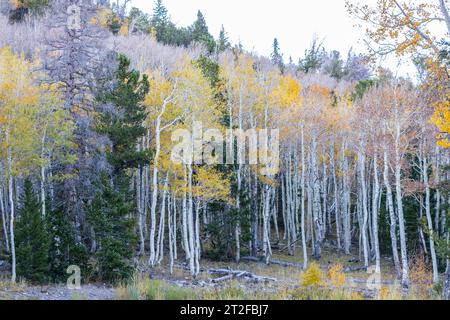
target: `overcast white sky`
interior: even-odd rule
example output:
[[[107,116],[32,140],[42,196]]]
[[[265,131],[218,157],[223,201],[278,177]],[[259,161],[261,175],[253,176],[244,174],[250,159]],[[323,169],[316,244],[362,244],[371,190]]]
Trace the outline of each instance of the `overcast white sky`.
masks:
[[[366,48],[361,40],[364,35],[364,30],[354,27],[356,22],[347,12],[345,6],[345,0],[162,0],[168,9],[174,23],[180,26],[189,26],[196,18],[197,11],[201,10],[205,17],[211,33],[217,37],[223,24],[232,43],[236,43],[240,40],[246,50],[255,51],[260,54],[267,55],[271,54],[273,38],[277,37],[286,61],[291,56],[295,63],[309,46],[315,34],[323,40],[327,50],[337,50],[345,55],[351,47],[358,52],[365,52]],[[398,66],[398,62],[391,59],[387,64],[393,71],[403,75],[409,75],[413,77],[415,70],[405,61]],[[154,0],[132,0],[132,4],[151,15]],[[362,2],[370,4],[377,0],[359,0]]]

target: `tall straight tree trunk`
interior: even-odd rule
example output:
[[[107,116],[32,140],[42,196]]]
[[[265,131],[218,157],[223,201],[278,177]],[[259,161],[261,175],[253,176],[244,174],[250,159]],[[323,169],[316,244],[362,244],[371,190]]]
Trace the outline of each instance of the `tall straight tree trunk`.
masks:
[[[175,200],[173,196],[169,193],[168,198],[168,226],[169,248],[169,270],[170,274],[173,274],[174,260],[174,242],[176,242],[176,237],[174,240],[173,233],[173,211],[175,204]],[[172,204],[172,198],[174,202]]]
[[[45,166],[41,164],[40,173],[40,186],[41,206],[41,213],[42,217],[46,217],[46,200],[45,183],[46,179]],[[44,152],[44,148],[46,137],[46,130],[44,130],[44,133],[41,141],[42,145],[41,157],[43,160],[45,155]]]
[[[351,240],[351,218],[350,205],[351,207],[350,198],[350,193],[349,170],[349,166],[347,157],[345,152],[346,150],[346,145],[347,144],[343,143],[341,152],[342,154],[342,170],[343,178],[342,176],[343,194],[343,220],[344,242],[344,250],[346,254],[350,254],[352,238]]]
[[[16,263],[15,240],[14,230],[15,216],[15,205],[13,193],[13,182],[12,165],[12,161],[11,148],[8,148],[8,190],[10,210],[10,220],[9,224],[10,230],[10,246],[12,267],[11,272],[11,282],[16,283]]]
[[[0,208],[2,221],[3,231],[4,235],[6,252],[8,253],[10,252],[9,239],[7,225],[7,218],[6,209],[4,203],[3,186],[4,185],[0,184]]]
[[[305,204],[306,190],[305,186],[306,172],[305,146],[304,135],[304,127],[302,124],[301,129],[301,166],[302,170],[301,175],[301,229],[302,237],[303,259],[303,269],[306,270],[308,265],[308,258],[307,251],[306,236],[305,213]]]
[[[265,199],[264,207],[263,222],[263,248],[266,264],[270,264],[271,254],[272,256],[270,237],[270,204],[271,192],[270,187],[266,184],[264,193]]]
[[[334,143],[333,143],[330,151],[331,157],[331,166],[333,183],[334,195],[334,206],[335,218],[336,230],[337,244],[338,250],[342,250],[341,243],[341,222],[340,211],[339,194],[339,190],[337,178],[336,173],[336,165],[335,156]]]
[[[313,257],[317,260],[321,259],[321,254],[322,246],[324,238],[324,228],[322,216],[321,203],[320,180],[318,167],[317,156],[317,142],[314,137],[312,141],[311,156],[312,181],[313,191],[313,216],[316,236],[314,246],[314,252]]]
[[[191,253],[189,244],[188,225],[187,203],[187,191],[183,191],[182,210],[182,224],[183,242],[183,246],[185,253],[187,262],[191,259]],[[185,179],[186,183],[185,187],[187,188],[187,175],[185,172]]]
[[[379,242],[378,227],[379,203],[379,198],[380,188],[378,168],[378,154],[375,152],[373,161],[374,165],[374,180],[372,200],[372,221],[374,249],[375,253],[376,265],[376,273],[381,273],[381,262]]]
[[[402,266],[402,285],[405,289],[409,288],[409,269],[407,251],[407,240],[406,235],[404,215],[403,206],[403,199],[401,183],[401,164],[402,158],[400,154],[400,126],[398,123],[396,127],[395,146],[395,181],[397,208],[399,221],[400,241],[401,254]]]
[[[157,264],[160,264],[163,258],[164,254],[164,246],[165,224],[166,201],[168,191],[168,187],[169,173],[167,172],[165,180],[162,198],[161,206],[160,219],[159,229],[157,242],[156,261]]]
[[[159,116],[157,120],[156,131],[156,150],[154,158],[153,168],[152,189],[152,197],[150,217],[150,231],[149,240],[150,248],[149,265],[153,267],[156,263],[155,239],[156,227],[156,211],[158,196],[158,169],[160,149],[161,149],[160,136],[161,132],[160,131],[161,120]]]
[[[402,277],[401,276],[401,269],[399,257],[398,253],[397,236],[397,229],[396,227],[397,223],[394,208],[393,195],[389,177],[389,161],[387,151],[384,151],[384,165],[383,178],[386,189],[386,199],[388,207],[390,220],[390,232],[392,251],[393,259],[396,272],[398,278]]]
[[[359,164],[359,171],[361,194],[361,208],[362,214],[361,235],[362,245],[364,257],[364,263],[365,267],[369,267],[369,254],[367,234],[368,218],[369,214],[367,204],[368,206],[367,187],[366,181],[365,160],[365,151],[363,146],[358,156]]]
[[[431,194],[429,182],[428,170],[429,166],[426,156],[424,154],[422,161],[422,174],[425,187],[425,209],[428,226],[429,238],[430,251],[432,259],[433,275],[433,283],[439,283],[439,276],[437,260],[434,241],[434,232],[433,223],[431,215],[431,206],[430,202]]]

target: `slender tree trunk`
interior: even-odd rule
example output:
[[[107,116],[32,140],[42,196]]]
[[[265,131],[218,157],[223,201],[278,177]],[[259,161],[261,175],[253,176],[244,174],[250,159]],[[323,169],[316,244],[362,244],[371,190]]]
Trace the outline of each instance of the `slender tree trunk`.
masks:
[[[387,151],[385,151],[384,154],[384,173],[383,171],[384,182],[386,189],[386,199],[388,206],[390,221],[390,232],[392,251],[394,264],[397,276],[397,277],[401,278],[401,269],[400,262],[398,254],[397,235],[396,227],[397,223],[394,208],[392,189],[389,178],[389,163]]]
[[[305,213],[305,206],[306,190],[305,186],[306,172],[305,146],[304,135],[304,127],[302,124],[301,129],[301,165],[302,169],[301,176],[301,224],[302,239],[303,257],[303,269],[306,270],[308,265],[307,245],[306,240],[306,236]]]
[[[434,232],[433,223],[431,215],[431,206],[430,202],[431,194],[429,182],[428,170],[429,166],[428,163],[427,158],[424,154],[422,161],[422,174],[425,187],[425,209],[428,226],[429,238],[430,251],[432,259],[433,275],[433,283],[439,283],[439,276],[437,260],[434,241]]]
[[[366,183],[365,160],[365,153],[363,146],[358,158],[359,162],[359,172],[361,193],[361,197],[362,221],[361,228],[362,245],[364,257],[364,264],[367,268],[369,265],[369,255],[367,235],[368,217],[368,211],[367,204],[368,206],[367,187]]]
[[[10,220],[9,224],[10,230],[10,243],[12,267],[11,276],[11,282],[16,283],[16,263],[15,240],[14,230],[15,212],[15,206],[13,194],[13,182],[12,165],[12,161],[11,148],[8,148],[8,189],[10,209]]]
[[[344,249],[346,254],[350,254],[352,238],[351,235],[351,229],[350,196],[349,168],[347,156],[345,155],[346,147],[345,143],[343,143],[342,148],[342,170],[343,178],[342,176],[343,194],[343,213]]]
[[[152,189],[152,197],[150,217],[150,233],[149,237],[150,245],[150,250],[149,265],[154,266],[156,262],[155,242],[156,224],[156,210],[158,194],[158,164],[160,151],[161,147],[160,142],[160,129],[161,121],[159,116],[157,120],[156,131],[156,150],[154,158],[153,168]]]
[[[400,126],[398,123],[396,128],[395,147],[395,172],[396,196],[398,216],[399,220],[400,242],[402,266],[402,285],[405,289],[409,288],[409,269],[407,251],[407,242],[404,217],[403,204],[402,192],[401,183],[401,162],[402,158],[400,154]]]
[[[164,254],[164,246],[165,224],[166,201],[168,191],[168,187],[169,173],[166,174],[166,175],[163,192],[161,205],[160,220],[159,229],[157,242],[156,261],[157,264],[160,264],[163,258]]]
[[[374,162],[374,180],[372,200],[372,210],[373,238],[375,254],[376,262],[376,273],[381,273],[381,261],[379,243],[378,226],[379,204],[379,198],[380,188],[378,168],[378,155],[375,151],[373,162]]]
[[[3,186],[4,185],[0,184],[0,209],[1,213],[3,230],[4,234],[5,244],[6,252],[9,253],[10,251],[9,241],[7,225],[7,216],[4,203]]]

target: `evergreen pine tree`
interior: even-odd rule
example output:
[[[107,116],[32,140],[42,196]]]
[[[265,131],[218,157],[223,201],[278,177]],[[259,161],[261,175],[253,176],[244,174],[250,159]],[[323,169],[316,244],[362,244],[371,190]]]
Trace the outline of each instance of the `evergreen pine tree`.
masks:
[[[140,73],[134,70],[129,71],[130,61],[125,55],[118,55],[119,66],[116,75],[117,84],[114,89],[99,97],[99,101],[107,105],[109,104],[113,106],[113,110],[104,110],[100,114],[97,120],[97,131],[102,134],[106,135],[111,141],[111,149],[107,153],[108,161],[113,169],[113,176],[117,177],[125,170],[131,168],[136,168],[148,162],[149,157],[147,152],[138,152],[134,149],[139,138],[144,136],[146,132],[143,123],[147,116],[146,110],[142,103],[149,90],[149,83],[146,75],[141,77]]]
[[[197,19],[190,28],[190,34],[192,41],[197,42],[204,44],[209,51],[209,52],[213,52],[215,47],[215,41],[213,37],[209,32],[208,25],[207,27],[206,21],[201,11],[198,11],[197,15]]]
[[[318,40],[315,38],[312,42],[310,49],[305,51],[305,56],[299,60],[299,64],[298,69],[303,72],[306,73],[314,72],[320,68],[323,62],[323,51],[322,44],[318,44]]]
[[[285,66],[283,60],[283,56],[282,56],[278,40],[279,39],[275,38],[273,44],[273,51],[271,55],[271,60],[273,64],[279,68],[281,73],[283,74],[285,70]]]
[[[29,280],[41,283],[48,280],[49,266],[49,258],[48,254],[49,246],[49,240],[44,219],[41,214],[40,204],[34,192],[31,181],[27,179],[24,186],[24,194],[22,198],[22,207],[20,210],[20,217],[16,224],[16,244],[17,272],[19,276]]]
[[[77,241],[74,225],[67,215],[60,208],[57,210],[53,210],[47,209],[48,214],[46,218],[46,224],[48,229],[49,239],[49,248],[50,274],[53,281],[64,281],[67,279],[67,275],[66,271],[69,266],[73,265],[80,266],[82,278],[90,272],[88,265],[89,255],[87,249],[81,241]]]
[[[168,11],[164,5],[163,6],[162,0],[156,0],[154,4],[153,13],[151,21],[151,26],[156,34],[157,41],[162,42],[166,44],[170,44],[170,37],[169,32],[176,27],[172,28],[168,14]]]
[[[130,192],[123,194],[124,190],[116,191],[106,173],[103,172],[99,186],[99,190],[96,195],[89,211],[88,220],[94,230],[98,248],[96,255],[98,266],[98,276],[101,280],[114,282],[129,278],[133,273],[132,261],[136,239],[133,232],[134,220],[130,214],[134,209],[134,202],[126,200],[131,196]]]
[[[162,0],[156,0],[154,4],[153,15],[153,17],[152,22],[156,24],[157,25],[161,25],[167,23],[169,19],[168,15],[168,11],[164,5],[163,6]]]
[[[136,210],[136,203],[133,192],[130,187],[131,183],[128,170],[141,167],[149,162],[149,156],[147,152],[137,152],[135,147],[141,137],[145,135],[146,130],[143,124],[147,116],[143,101],[149,89],[149,83],[147,77],[134,70],[129,70],[130,60],[123,55],[118,55],[119,66],[116,75],[116,84],[113,90],[100,97],[99,102],[111,106],[113,110],[102,110],[97,119],[97,130],[108,137],[111,143],[111,148],[106,152],[108,161],[112,169],[111,180],[105,171],[102,175],[99,190],[95,196],[88,213],[88,219],[93,229],[97,247],[96,255],[98,264],[98,275],[102,280],[117,281],[129,277],[132,269],[131,261],[134,251],[135,242],[133,217]]]
[[[218,52],[222,52],[230,48],[231,46],[226,32],[223,25],[222,25],[217,44],[217,50]]]

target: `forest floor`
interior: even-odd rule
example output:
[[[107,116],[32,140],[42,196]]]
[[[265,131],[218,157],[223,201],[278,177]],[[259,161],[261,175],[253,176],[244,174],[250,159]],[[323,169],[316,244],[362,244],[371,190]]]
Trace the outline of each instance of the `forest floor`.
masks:
[[[232,262],[219,262],[203,260],[201,264],[203,270],[194,281],[190,276],[186,266],[176,265],[172,274],[169,273],[166,267],[157,268],[144,272],[149,274],[151,279],[157,279],[176,286],[193,290],[200,289],[212,291],[219,295],[218,298],[222,298],[221,291],[233,288],[240,291],[245,299],[288,299],[288,293],[302,288],[302,280],[304,273],[301,267],[302,263],[302,251],[298,249],[295,256],[289,256],[283,252],[277,254],[274,250],[273,260],[288,265],[273,264],[267,265],[262,262],[242,260],[239,264]],[[342,266],[342,273],[345,277],[344,283],[338,288],[346,293],[350,297],[353,293],[362,299],[376,299],[377,291],[369,281],[373,273],[362,268],[363,262],[351,255],[337,254],[332,250],[325,250],[322,258],[318,263],[322,272],[323,282],[322,287],[332,290],[336,289],[333,284],[328,282],[328,272],[334,266],[338,265]],[[382,262],[382,271],[379,288],[383,287],[390,294],[400,288],[396,280],[391,259],[385,257]],[[252,278],[232,278],[215,284],[214,280],[223,277],[223,274],[215,275],[213,271],[226,269],[236,272],[240,271],[250,273],[259,278],[267,277],[266,281],[256,281]]]
[[[175,264],[172,275],[168,270],[167,265],[164,261],[161,266],[151,269],[145,266],[144,259],[131,284],[118,285],[114,288],[103,284],[91,284],[82,286],[80,290],[70,290],[64,285],[37,287],[19,283],[13,286],[6,280],[0,282],[0,300],[71,300],[164,299],[184,300],[191,299],[247,300],[258,299],[268,300],[299,299],[418,299],[432,299],[429,286],[425,291],[420,286],[413,296],[403,297],[395,274],[391,259],[387,258],[382,259],[382,273],[378,288],[371,284],[369,280],[373,278],[374,274],[361,268],[363,264],[356,256],[337,254],[334,249],[324,250],[322,259],[318,262],[322,275],[322,281],[318,289],[312,290],[304,288],[302,284],[304,272],[300,266],[302,262],[302,254],[300,248],[294,257],[274,251],[273,260],[280,262],[291,263],[295,265],[284,266],[277,264],[267,265],[261,262],[245,260],[238,264],[234,262],[216,262],[205,259],[201,262],[202,272],[194,280],[190,275],[185,265]],[[225,274],[216,274],[211,271],[230,270],[239,274],[243,272],[255,276],[241,277],[236,275],[223,281],[216,282],[217,279],[222,278]],[[339,264],[343,269],[337,276],[341,283],[337,285],[329,271]],[[339,274],[344,276],[339,278]]]

